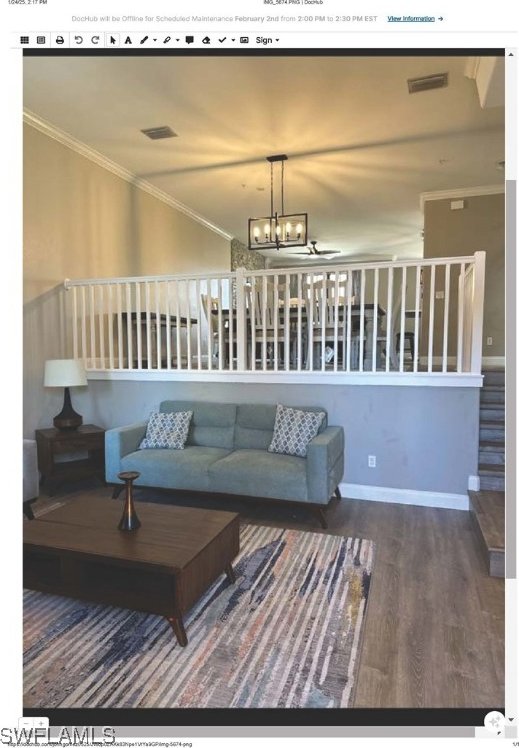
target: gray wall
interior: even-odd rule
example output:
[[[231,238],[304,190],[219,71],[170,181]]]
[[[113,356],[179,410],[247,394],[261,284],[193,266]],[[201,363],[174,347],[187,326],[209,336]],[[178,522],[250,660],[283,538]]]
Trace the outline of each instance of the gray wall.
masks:
[[[344,426],[346,442],[344,482],[351,483],[447,493],[466,493],[468,476],[477,474],[479,392],[477,388],[417,387],[255,384],[110,381],[90,380],[88,388],[73,390],[73,403],[85,420],[108,428],[146,419],[163,399],[197,399],[208,401],[247,403],[281,403],[291,405],[313,404],[325,407],[329,414],[329,423]],[[61,405],[60,398],[56,396],[47,402],[49,423]],[[377,456],[376,469],[368,468],[368,454]]]

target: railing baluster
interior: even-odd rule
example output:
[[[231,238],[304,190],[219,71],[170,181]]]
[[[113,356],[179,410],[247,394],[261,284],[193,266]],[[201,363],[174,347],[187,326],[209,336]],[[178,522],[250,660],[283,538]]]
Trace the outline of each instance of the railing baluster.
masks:
[[[376,372],[377,368],[378,336],[378,308],[379,286],[379,268],[374,268],[374,298],[373,321],[373,335],[372,358],[372,372]]]
[[[308,309],[309,307],[308,332],[308,349],[307,358],[309,365],[307,368],[312,372],[314,368],[313,351],[313,336],[314,314],[315,301],[314,294],[314,275],[313,272],[308,274],[309,282],[309,302]]]
[[[230,293],[229,298],[229,369],[231,372],[234,368],[234,310],[235,288],[233,293],[232,281],[231,281],[229,292]]]
[[[115,368],[114,363],[114,340],[113,327],[114,323],[113,314],[113,287],[111,283],[108,287],[108,338],[109,360],[109,369],[112,370]]]
[[[285,276],[285,287],[284,310],[284,339],[285,337],[284,346],[285,371],[289,371],[290,367],[290,334],[289,330],[290,314],[290,277],[288,273]]]
[[[325,361],[326,347],[326,328],[328,308],[327,285],[326,274],[323,274],[323,279],[321,282],[321,295],[320,302],[318,303],[316,308],[320,311],[321,335],[321,371],[325,371],[326,359]]]
[[[208,372],[212,370],[212,349],[213,345],[212,326],[212,318],[211,314],[212,306],[212,281],[208,278],[206,281],[205,308],[204,312],[207,320],[207,336],[206,345],[208,365],[207,363]],[[201,297],[200,301],[200,305],[204,304]]]
[[[118,368],[123,370],[123,357],[124,351],[123,336],[122,313],[122,302],[121,283],[118,283],[116,287],[117,307],[117,320],[118,342]]]
[[[470,371],[474,373],[480,373],[482,360],[483,328],[484,301],[485,279],[485,260],[486,256],[484,252],[479,251],[474,253],[473,276],[473,295],[471,309],[471,321],[472,325],[471,336]]]
[[[186,327],[187,360],[187,369],[190,370],[192,369],[192,362],[191,339],[191,297],[190,292],[191,280],[188,278],[185,282],[186,296],[187,300],[186,305],[186,312],[187,316]],[[178,323],[180,326],[180,317]]]
[[[145,302],[146,324],[146,337],[147,359],[146,366],[147,370],[152,369],[151,326],[151,321],[150,308],[151,304],[150,295],[150,286],[148,281],[146,281],[145,286]]]
[[[359,351],[359,371],[364,371],[364,347],[365,325],[365,270],[364,267],[361,271],[361,298],[360,303],[361,307],[360,312],[360,328]]]
[[[137,368],[142,371],[142,320],[141,297],[142,283],[135,283],[136,317],[136,328],[137,350]]]
[[[128,359],[127,369],[133,369],[133,340],[132,317],[131,290],[130,283],[125,283],[126,297],[126,321],[127,337]]]
[[[158,281],[155,281],[154,285],[155,307],[156,333],[156,367],[159,371],[162,367],[162,345],[161,347],[162,338],[161,331],[162,327],[161,322],[160,299],[160,290]]]
[[[278,372],[278,346],[279,342],[278,338],[279,318],[279,277],[277,273],[274,276],[274,304],[273,308],[274,322],[274,370]]]
[[[262,355],[262,370],[266,372],[267,366],[267,279],[266,275],[263,276],[262,293],[262,334],[263,338]]]
[[[81,332],[82,354],[82,358],[84,362],[85,367],[88,367],[87,358],[88,358],[87,354],[86,331],[86,289],[83,285],[81,289],[82,291],[81,297],[82,299],[82,321]]]
[[[302,307],[303,303],[302,280],[302,273],[297,273],[297,299],[298,303],[297,312],[297,370],[302,371]]]
[[[176,322],[175,327],[176,344],[177,370],[181,370],[181,339],[180,316],[181,318],[180,309],[180,284],[178,278],[175,282],[175,293],[176,297],[175,302],[175,318]]]
[[[252,274],[250,281],[250,302],[249,317],[251,333],[251,347],[250,345],[251,354],[250,367],[252,371],[256,371],[256,276]]]
[[[344,357],[344,334],[343,337],[343,360],[345,357],[346,363],[346,371],[351,372],[351,341],[352,309],[353,274],[351,270],[348,271],[347,290],[347,313],[344,319],[346,344],[346,354]]]
[[[428,372],[432,372],[433,346],[434,324],[434,312],[435,290],[435,273],[436,267],[434,264],[431,268],[430,295],[429,304],[429,324],[428,347]]]
[[[99,367],[97,365],[95,323],[95,288],[93,285],[89,285],[90,294],[89,295],[89,309],[90,313],[89,317],[90,335],[90,346],[91,368],[96,369]]]
[[[443,373],[447,371],[448,347],[448,337],[449,315],[450,291],[450,266],[448,263],[445,267],[445,285],[444,308],[444,318],[443,341],[442,369]]]
[[[195,291],[197,303],[197,320],[196,331],[197,353],[197,368],[199,371],[202,367],[201,352],[201,301],[200,284],[200,280],[196,278],[195,285]]]
[[[390,371],[391,343],[392,319],[393,295],[393,267],[388,267],[388,281],[387,304],[386,327],[386,345],[385,354],[386,358],[385,367],[386,372]]]
[[[221,279],[218,279],[218,368],[221,372],[224,362],[223,339],[223,335],[222,292],[222,286]]]
[[[171,317],[170,308],[171,286],[170,281],[165,281],[165,296],[166,294],[165,303],[166,325],[166,356],[167,360],[166,365],[167,371],[171,370],[172,355],[171,348]]]
[[[339,352],[338,349],[338,334],[339,300],[339,272],[336,272],[334,279],[334,303],[333,324],[334,328],[333,347],[334,352],[333,361],[333,371],[337,373]]]
[[[72,323],[73,345],[73,355],[75,359],[79,359],[78,344],[78,329],[79,321],[78,317],[77,298],[77,287],[73,285],[72,290]]]
[[[463,370],[463,355],[464,333],[464,318],[465,296],[465,263],[462,263],[460,269],[460,274],[458,282],[458,329],[457,352],[457,372],[461,373]]]
[[[418,367],[419,335],[419,325],[420,303],[421,279],[421,266],[417,264],[416,271],[415,307],[414,328],[414,340],[413,363],[413,371],[417,373]]]
[[[400,373],[404,371],[404,353],[405,331],[406,286],[407,282],[406,273],[407,269],[405,265],[402,269],[402,279],[401,298],[400,321],[399,369]]]

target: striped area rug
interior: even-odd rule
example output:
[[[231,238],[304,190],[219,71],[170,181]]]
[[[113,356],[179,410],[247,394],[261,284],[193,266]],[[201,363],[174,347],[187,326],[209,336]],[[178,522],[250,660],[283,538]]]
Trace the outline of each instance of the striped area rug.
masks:
[[[242,527],[240,556],[234,564],[238,581],[233,585],[222,575],[185,619],[189,645],[185,648],[179,647],[168,623],[161,617],[30,591],[24,593],[24,707],[128,707],[260,707],[289,708],[308,707],[331,708],[352,706],[370,582],[374,548],[372,541],[250,525]]]

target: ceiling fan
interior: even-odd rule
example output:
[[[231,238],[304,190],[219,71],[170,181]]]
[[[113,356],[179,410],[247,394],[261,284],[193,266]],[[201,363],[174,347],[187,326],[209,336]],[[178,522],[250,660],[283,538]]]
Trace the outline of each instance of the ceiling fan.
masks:
[[[340,250],[319,250],[316,248],[317,240],[313,240],[309,242],[311,246],[307,247],[308,251],[298,252],[293,253],[296,254],[303,255],[308,257],[313,256],[322,256],[326,258],[330,255],[337,254],[341,254]]]

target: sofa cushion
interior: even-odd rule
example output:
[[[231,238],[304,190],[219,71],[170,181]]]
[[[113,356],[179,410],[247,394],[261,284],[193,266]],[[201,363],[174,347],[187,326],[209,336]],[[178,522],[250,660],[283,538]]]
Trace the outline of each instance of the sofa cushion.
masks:
[[[191,422],[186,445],[224,448],[231,450],[234,445],[234,433],[237,406],[233,404],[228,404],[194,401],[168,401],[161,402],[160,411],[167,413],[183,411],[193,411]]]
[[[237,405],[237,411],[234,444],[235,449],[260,449],[267,450],[272,440],[276,415],[276,405],[251,404]],[[324,413],[324,418],[318,432],[323,433],[327,425],[326,411],[321,407],[298,406],[299,410],[315,413]]]
[[[180,449],[184,449],[185,442],[187,438],[192,411],[183,411],[171,413],[152,413],[148,422],[147,427],[146,434],[139,445],[139,449],[155,449],[159,448]]]
[[[210,465],[209,474],[211,490],[218,492],[261,497],[307,501],[306,462],[304,458],[285,455],[272,454],[264,450],[258,450],[249,448],[235,451]]]
[[[214,462],[228,455],[230,450],[212,447],[195,447],[186,445],[183,450],[160,449],[152,450],[141,450],[128,454],[121,459],[121,471],[138,471],[141,476],[134,482],[138,485],[177,489],[182,489],[198,491],[210,489],[208,469]]]
[[[272,441],[268,448],[269,452],[292,455],[306,458],[308,444],[317,434],[324,418],[324,413],[308,412],[278,404]]]

